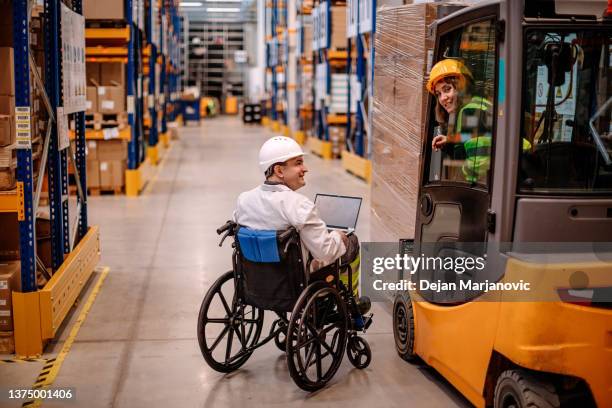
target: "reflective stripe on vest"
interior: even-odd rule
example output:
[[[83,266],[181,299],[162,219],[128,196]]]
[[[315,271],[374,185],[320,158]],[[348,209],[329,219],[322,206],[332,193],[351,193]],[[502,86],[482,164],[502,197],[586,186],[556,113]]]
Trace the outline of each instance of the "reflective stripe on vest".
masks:
[[[462,169],[463,174],[468,182],[475,182],[483,176],[485,176],[490,166],[490,162],[492,138],[490,137],[483,136],[479,137],[473,138],[464,143],[464,147],[466,152],[466,159]]]
[[[456,133],[460,134],[462,132],[462,128],[463,114],[465,109],[481,110],[486,112],[493,108],[493,104],[484,98],[478,96],[474,96],[468,103],[461,108],[458,114],[456,124]]]

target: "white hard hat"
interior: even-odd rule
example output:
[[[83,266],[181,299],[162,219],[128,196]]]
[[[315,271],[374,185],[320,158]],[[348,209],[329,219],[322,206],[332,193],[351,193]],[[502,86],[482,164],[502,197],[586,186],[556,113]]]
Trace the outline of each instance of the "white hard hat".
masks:
[[[267,140],[262,146],[259,152],[259,166],[262,173],[265,173],[272,164],[284,162],[293,158],[305,155],[301,147],[294,139],[283,136],[276,136]]]

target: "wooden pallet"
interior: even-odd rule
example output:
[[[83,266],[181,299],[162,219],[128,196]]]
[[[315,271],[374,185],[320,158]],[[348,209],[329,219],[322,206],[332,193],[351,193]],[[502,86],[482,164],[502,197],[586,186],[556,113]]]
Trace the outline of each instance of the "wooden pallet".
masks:
[[[89,194],[90,196],[111,195],[121,195],[123,192],[123,187],[89,187],[88,190],[89,190]]]
[[[85,123],[86,129],[100,130],[115,127],[121,130],[125,128],[128,124],[128,118],[127,113],[124,112],[120,113],[111,114],[107,113],[94,113],[85,115]]]

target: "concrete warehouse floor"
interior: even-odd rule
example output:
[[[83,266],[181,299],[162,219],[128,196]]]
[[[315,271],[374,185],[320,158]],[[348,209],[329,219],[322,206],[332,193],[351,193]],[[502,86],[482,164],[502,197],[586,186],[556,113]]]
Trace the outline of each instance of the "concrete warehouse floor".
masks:
[[[395,353],[389,305],[374,304],[375,323],[365,336],[374,352],[371,366],[362,371],[353,368],[345,357],[339,371],[327,388],[310,395],[296,387],[289,376],[284,356],[272,342],[257,350],[246,364],[235,373],[223,375],[209,368],[201,356],[196,337],[197,314],[206,290],[219,275],[231,267],[231,245],[219,248],[215,229],[231,217],[237,195],[263,181],[257,170],[257,153],[260,146],[272,133],[264,127],[244,127],[238,118],[221,117],[204,121],[200,127],[191,126],[180,128],[180,141],[174,141],[155,177],[141,197],[105,196],[90,198],[89,223],[99,225],[101,230],[102,264],[110,269],[92,306],[63,361],[52,387],[72,387],[76,393],[76,402],[44,401],[42,406],[57,407],[247,407],[269,406],[288,407],[308,406],[395,407],[436,407],[469,406],[465,399],[431,369],[406,363]],[[338,161],[328,162],[311,155],[307,159],[307,186],[301,192],[312,198],[317,191],[364,196],[357,234],[365,242],[369,237],[369,189],[367,184],[344,172]],[[44,365],[43,361],[0,364],[0,388],[31,388]],[[102,272],[96,270],[77,306],[65,323],[58,340],[48,346],[44,358],[55,358],[70,337],[70,332]],[[20,407],[22,402],[1,399],[0,407]]]

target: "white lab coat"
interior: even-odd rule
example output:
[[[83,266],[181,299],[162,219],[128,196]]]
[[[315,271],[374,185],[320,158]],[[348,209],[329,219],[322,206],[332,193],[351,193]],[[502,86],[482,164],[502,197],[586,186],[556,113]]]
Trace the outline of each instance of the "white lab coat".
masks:
[[[308,250],[317,261],[324,265],[330,264],[343,255],[347,250],[338,231],[328,231],[326,224],[319,216],[316,208],[313,202],[303,195],[293,191],[287,186],[280,184],[271,185],[264,184],[239,195],[237,202],[237,207],[234,213],[234,221],[241,225],[257,230],[284,230],[292,226],[296,228],[300,235],[303,250]]]

